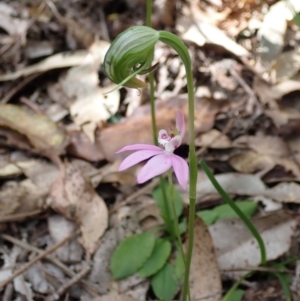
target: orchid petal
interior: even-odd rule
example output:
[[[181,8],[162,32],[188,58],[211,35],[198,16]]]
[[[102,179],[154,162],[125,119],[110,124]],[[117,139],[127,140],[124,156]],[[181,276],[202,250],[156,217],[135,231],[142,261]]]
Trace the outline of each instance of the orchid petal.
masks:
[[[161,149],[157,150],[143,150],[135,152],[130,155],[123,160],[119,167],[119,171],[122,171],[130,167],[153,156],[160,154],[160,153],[164,151]]]
[[[169,155],[164,152],[158,155],[157,155],[149,160],[143,168],[142,168],[137,177],[137,182],[139,183],[143,183],[152,178],[165,172],[170,169],[171,165],[170,155]]]
[[[129,145],[122,148],[118,151],[115,153],[118,153],[126,151],[143,150],[148,150],[159,151],[159,150],[161,151],[162,149],[156,146],[149,144],[132,144],[134,145]]]
[[[171,137],[170,137],[165,129],[161,129],[158,134],[158,143],[164,146],[167,143],[171,140]]]
[[[176,121],[176,127],[179,132],[182,138],[184,136],[185,132],[185,124],[184,115],[182,111],[183,110],[179,110],[177,114]]]
[[[169,153],[173,153],[173,151],[181,145],[181,143],[182,139],[180,135],[179,135],[175,136],[175,137],[171,139],[171,141],[165,144],[165,150]]]
[[[183,189],[186,189],[189,178],[189,169],[188,165],[186,161],[180,157],[174,154],[171,154],[170,156],[173,169],[175,173],[177,179],[180,185]]]

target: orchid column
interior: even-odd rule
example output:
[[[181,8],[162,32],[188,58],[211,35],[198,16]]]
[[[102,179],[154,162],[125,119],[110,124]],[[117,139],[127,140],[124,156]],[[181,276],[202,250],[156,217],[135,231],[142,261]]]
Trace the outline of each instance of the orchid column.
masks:
[[[194,236],[194,225],[195,207],[197,174],[197,163],[194,142],[194,89],[192,72],[190,56],[186,47],[182,41],[174,34],[164,31],[157,31],[151,28],[144,26],[136,26],[126,30],[118,36],[112,44],[107,53],[104,62],[104,69],[109,79],[121,86],[140,89],[147,87],[147,84],[136,78],[136,74],[145,74],[150,72],[157,66],[150,66],[154,55],[154,49],[156,42],[160,40],[173,48],[179,55],[184,63],[187,79],[189,110],[189,114],[188,118],[189,124],[189,177],[190,181],[189,186],[189,197],[190,201],[189,214],[189,240],[186,258],[186,265],[183,292],[183,301],[186,301],[188,293],[189,276]],[[158,158],[162,159],[162,150],[154,146],[150,149],[139,149],[144,155],[140,154],[146,159],[155,156],[145,166],[152,160]],[[175,139],[171,144],[165,145],[165,152],[172,149]],[[133,158],[137,158],[136,152],[128,157],[133,156],[129,161],[134,162]],[[168,133],[162,132],[160,138],[165,134],[166,140],[170,137]],[[153,155],[145,156],[146,151],[151,151]],[[179,163],[175,165],[171,163],[176,174],[175,166],[179,166]],[[145,179],[144,173],[140,179]],[[138,148],[132,149],[129,150],[138,150]],[[156,155],[152,152],[158,152]],[[175,158],[170,155],[169,158]],[[152,173],[152,177],[156,173]]]

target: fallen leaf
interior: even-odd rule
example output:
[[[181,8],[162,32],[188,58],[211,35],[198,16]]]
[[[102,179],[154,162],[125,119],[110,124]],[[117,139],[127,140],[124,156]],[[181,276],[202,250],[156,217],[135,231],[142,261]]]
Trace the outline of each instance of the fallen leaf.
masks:
[[[197,146],[213,148],[219,149],[228,148],[232,147],[232,143],[230,139],[225,135],[219,131],[215,129],[212,129],[200,135],[195,139],[195,145]]]
[[[247,271],[241,272],[232,272],[227,269],[243,268],[251,266],[258,266],[260,263],[260,251],[256,240],[244,224],[240,219],[227,219],[208,227],[213,240],[218,260],[220,270],[227,270],[225,273],[226,277],[235,278],[247,273]],[[274,260],[286,253],[290,248],[292,238],[298,224],[298,220],[295,216],[282,211],[262,217],[252,219],[252,222],[260,234],[265,244],[268,261]]]
[[[234,54],[238,57],[247,57],[250,55],[248,51],[229,37],[222,30],[218,28],[214,25],[200,20],[195,20],[195,21],[190,18],[182,17],[177,20],[177,24],[176,29],[180,32],[183,39],[188,40],[195,43],[200,46],[202,46],[207,43],[218,45],[225,48],[228,51]]]
[[[191,298],[196,300],[199,299],[207,299],[213,301],[220,301],[222,296],[222,287],[221,276],[219,271],[217,259],[216,255],[214,251],[214,246],[210,235],[207,227],[204,223],[200,218],[196,217],[195,220],[194,236],[195,236],[192,256],[189,280],[190,292]]]
[[[69,137],[70,143],[67,148],[67,152],[72,155],[76,156],[76,157],[84,159],[88,161],[99,161],[104,159],[104,157],[100,149],[94,144],[91,141],[87,136],[86,134],[81,131],[71,131],[73,132],[69,132]]]
[[[257,152],[251,151],[247,151],[247,152],[240,154],[236,155],[229,159],[229,164],[236,170],[243,173],[252,173],[263,170],[269,170],[273,168],[276,164],[275,160],[271,158],[273,157],[259,154]]]
[[[88,253],[93,254],[97,247],[100,238],[104,233],[108,225],[108,211],[105,203],[99,195],[94,190],[90,182],[75,162],[71,163],[65,163],[65,171],[53,185],[50,192],[51,202],[51,207],[62,214],[67,218],[75,221],[80,227],[82,235],[81,242]]]
[[[284,38],[287,27],[287,22],[285,14],[283,12],[285,9],[286,5],[283,1],[279,1],[271,6],[268,11],[265,15],[261,27],[258,31],[257,35],[260,42],[259,47],[256,52],[256,54],[262,61],[263,65],[269,66],[269,65],[282,51],[284,44]]]
[[[298,49],[292,49],[294,50],[287,51],[279,55],[276,60],[270,71],[274,77],[276,83],[277,82],[281,82],[283,81],[291,78],[297,74],[300,68],[300,50]]]
[[[240,136],[239,138],[235,139],[233,145],[236,147],[248,147],[253,150],[261,154],[274,156],[281,157],[285,157],[289,155],[289,151],[286,142],[281,138],[277,136],[270,136],[267,135],[263,136]]]
[[[48,218],[48,227],[51,238],[54,244],[58,243],[69,235],[76,230],[75,224],[68,220],[64,217],[60,215],[53,215]],[[56,254],[61,261],[71,263],[76,263],[81,262],[82,257],[83,253],[83,249],[78,242],[76,238],[74,238],[66,243],[55,251]]]
[[[0,3],[0,27],[3,29],[14,39],[18,37],[21,38],[22,43],[24,44],[26,40],[26,35],[29,24],[29,20],[22,19],[12,16],[17,13],[16,12],[12,7],[5,3]]]
[[[33,301],[33,293],[31,289],[31,285],[30,283],[25,281],[22,274],[18,276],[13,279],[14,287],[15,291],[25,296],[27,301]]]
[[[108,119],[117,112],[119,105],[120,98],[120,94],[119,90],[116,90],[107,94],[106,93],[112,90],[113,86],[105,88],[96,87],[94,87],[84,95],[75,96],[77,100],[70,108],[70,113],[72,117],[75,124],[78,125],[89,138],[93,143],[95,140],[95,131],[100,122]],[[76,83],[77,87],[79,85],[78,80]],[[84,75],[80,75],[83,79]],[[85,82],[88,82],[87,78]]]
[[[92,59],[91,55],[88,51],[84,50],[77,50],[71,52],[59,53],[49,57],[36,64],[28,66],[11,73],[7,73],[0,76],[0,81],[8,81],[17,79],[23,76],[23,77],[28,76],[32,74],[43,72],[59,68],[64,68],[73,66],[77,66],[82,64],[86,61],[90,61]]]
[[[217,180],[222,187],[228,194],[245,196],[263,196],[271,198],[278,202],[285,203],[300,203],[300,185],[296,183],[290,182],[285,183],[281,183],[271,188],[267,188],[260,178],[256,175],[247,174],[229,173],[226,173],[215,176]],[[206,176],[202,176],[206,178],[198,181],[197,186],[197,196],[199,200],[203,199],[209,195],[214,194],[218,194],[214,187]]]
[[[31,114],[22,108],[18,106],[9,104],[0,104],[0,125],[8,127],[28,137],[28,138],[32,144],[37,150],[44,151],[51,149],[59,153],[63,152],[66,137],[62,129],[61,129],[54,123],[44,115]]]
[[[24,275],[25,279],[31,283],[34,291],[43,294],[48,294],[52,293],[55,289],[53,285],[48,281],[47,282],[46,272],[45,274],[43,264],[39,263],[34,265],[27,270]]]

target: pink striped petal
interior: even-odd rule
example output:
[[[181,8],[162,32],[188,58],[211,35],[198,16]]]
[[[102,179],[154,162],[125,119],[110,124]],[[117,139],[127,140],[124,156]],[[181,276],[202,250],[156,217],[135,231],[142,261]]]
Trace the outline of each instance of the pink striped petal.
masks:
[[[153,156],[160,154],[163,150],[159,148],[158,149],[160,150],[143,150],[135,152],[130,155],[123,160],[119,167],[119,171],[122,171],[130,167]]]
[[[126,151],[143,150],[153,150],[155,151],[162,150],[162,149],[154,145],[148,144],[132,144],[134,145],[129,145],[122,148],[118,151],[115,153],[118,153]]]
[[[165,172],[170,169],[171,165],[170,155],[166,154],[164,152],[158,155],[157,155],[149,160],[143,168],[142,168],[137,177],[137,182],[139,183],[143,183],[152,178]]]
[[[170,156],[173,169],[175,173],[177,179],[180,185],[183,189],[186,189],[187,187],[188,182],[189,178],[189,169],[188,165],[186,161],[180,157],[174,154],[171,154]]]
[[[179,110],[177,114],[176,121],[176,127],[179,132],[182,138],[184,136],[185,132],[185,124],[184,115],[182,111],[183,110]]]

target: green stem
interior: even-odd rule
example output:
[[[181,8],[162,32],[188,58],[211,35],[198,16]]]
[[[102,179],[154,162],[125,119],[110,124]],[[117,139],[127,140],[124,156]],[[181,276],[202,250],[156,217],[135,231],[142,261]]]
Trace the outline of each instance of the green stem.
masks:
[[[146,9],[146,26],[151,27],[152,27],[152,22],[151,18],[152,14],[152,0],[147,0]]]
[[[189,278],[191,261],[193,248],[194,238],[194,226],[195,210],[196,194],[197,172],[197,162],[194,141],[195,137],[194,128],[194,91],[193,76],[190,56],[188,52],[187,48],[183,42],[175,35],[169,32],[164,31],[160,31],[159,38],[161,41],[171,46],[178,53],[182,60],[184,64],[186,72],[188,93],[188,101],[189,107],[188,111],[189,115],[189,165],[190,169],[189,198],[190,202],[189,207],[188,234],[189,239],[188,242],[188,247],[186,257],[186,265],[183,288],[182,300],[186,301],[188,295],[189,287]]]
[[[260,249],[261,255],[261,263],[262,265],[266,264],[266,251],[263,239],[262,238],[257,230],[250,220],[228,195],[223,189],[217,181],[213,174],[210,170],[205,161],[203,159],[199,162],[202,168],[213,185],[220,195],[229,205],[236,213],[241,219],[255,238],[256,239]]]
[[[153,72],[148,73],[149,85],[149,96],[150,98],[151,116],[152,131],[153,137],[153,141],[156,146],[158,145],[157,132],[156,118],[155,113],[155,105],[154,84],[154,76]],[[162,192],[164,202],[164,206],[166,209],[166,213],[165,222],[167,226],[168,231],[170,234],[173,239],[175,235],[175,233],[172,223],[171,214],[169,210],[168,202],[167,198],[166,189],[164,184],[164,180],[162,176],[160,176],[160,185]],[[151,19],[152,13],[152,0],[147,0],[146,13],[146,25],[149,27],[153,26],[152,25]]]
[[[171,201],[171,203],[174,219],[174,226],[177,239],[180,253],[180,256],[182,257],[184,264],[186,270],[186,259],[185,261],[183,246],[180,234],[177,215],[175,204],[174,189],[174,187],[172,177],[172,170],[170,169],[168,173],[169,189],[169,193]],[[190,301],[189,288],[187,293],[189,298]]]
[[[183,245],[182,242],[179,229],[177,214],[175,205],[174,192],[174,188],[172,178],[172,170],[170,169],[168,173],[169,189],[169,191],[171,203],[174,219],[176,237],[178,241],[180,252],[184,262],[184,265],[186,265],[186,261],[184,257]]]

